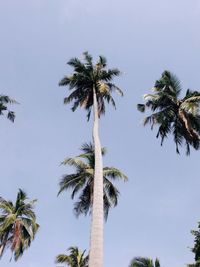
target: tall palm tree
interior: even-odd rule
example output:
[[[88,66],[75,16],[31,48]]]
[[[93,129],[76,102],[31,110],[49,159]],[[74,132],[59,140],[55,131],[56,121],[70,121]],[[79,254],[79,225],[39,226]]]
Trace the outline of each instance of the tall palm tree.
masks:
[[[100,56],[96,64],[93,63],[92,56],[85,52],[84,55],[84,60],[82,61],[77,58],[72,58],[67,64],[73,68],[73,74],[69,76],[65,76],[59,83],[60,86],[69,86],[71,93],[64,99],[64,103],[67,104],[73,101],[72,111],[76,110],[78,106],[83,107],[88,112],[87,115],[89,121],[91,111],[93,107],[93,117],[94,121],[93,128],[93,137],[95,152],[94,187],[91,230],[89,264],[90,267],[103,267],[103,219],[104,215],[103,208],[103,168],[101,146],[99,135],[99,119],[101,115],[105,113],[105,102],[110,103],[115,107],[115,102],[111,94],[114,90],[123,95],[122,91],[111,81],[115,76],[119,76],[120,72],[118,69],[106,69],[107,63],[105,57]]]
[[[16,104],[17,102],[9,97],[9,96],[4,95],[0,95],[0,115],[4,115],[4,112],[7,112],[7,118],[13,122],[14,122],[15,117],[15,113],[12,111],[8,110],[8,107],[6,107],[10,104]]]
[[[15,260],[16,261],[21,257],[25,249],[29,247],[34,238],[39,226],[36,222],[36,218],[35,214],[33,210],[36,200],[31,200],[33,201],[28,200],[26,193],[20,189],[19,190],[15,204],[10,201],[5,200],[4,198],[0,197],[0,212],[1,210],[0,217],[0,257],[2,256],[4,251],[6,247],[10,247]]]
[[[59,254],[56,258],[56,263],[65,263],[70,267],[88,267],[88,263],[89,257],[87,254],[85,257],[85,254],[86,250],[82,251],[77,248],[79,247],[71,247],[67,250],[70,252],[69,255],[65,254]]]
[[[155,262],[153,262],[153,260],[149,258],[143,257],[137,257],[133,258],[133,259],[130,264],[129,267],[160,267],[160,263],[158,259],[156,258]]]
[[[180,98],[181,88],[180,81],[175,75],[168,71],[164,71],[160,79],[155,82],[155,86],[153,88],[153,93],[144,95],[145,104],[138,104],[138,109],[142,112],[149,108],[152,114],[148,116],[144,119],[144,125],[149,123],[152,130],[154,125],[158,125],[157,138],[161,136],[161,146],[165,138],[170,134],[172,134],[176,147],[176,152],[179,153],[179,147],[184,143],[186,146],[186,154],[189,155],[190,153],[190,146],[197,150],[199,149],[200,145],[200,116],[199,112],[200,92],[196,91],[187,90],[185,96],[182,98]]]
[[[64,175],[59,184],[60,186],[59,194],[64,191],[72,190],[71,198],[73,199],[79,193],[78,201],[74,205],[74,210],[76,215],[78,216],[82,213],[86,215],[87,213],[91,211],[93,195],[94,177],[95,157],[94,152],[94,148],[93,144],[89,143],[89,144],[85,143],[81,148],[82,154],[73,158],[68,158],[63,161],[62,164],[72,166],[75,168],[75,173],[69,174]],[[128,178],[118,169],[113,167],[103,167],[103,185],[104,207],[104,211],[105,219],[107,219],[108,213],[110,208],[116,206],[118,202],[119,190],[112,184],[111,180],[123,179],[125,182]],[[102,155],[104,156],[106,152],[106,148],[102,148]]]

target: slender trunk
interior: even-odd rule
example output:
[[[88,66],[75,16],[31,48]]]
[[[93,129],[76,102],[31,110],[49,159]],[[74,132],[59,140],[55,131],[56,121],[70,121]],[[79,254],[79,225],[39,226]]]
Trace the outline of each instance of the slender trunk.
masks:
[[[192,138],[200,139],[199,133],[193,128],[187,116],[187,115],[184,110],[179,110],[179,115],[188,133],[191,139]]]
[[[2,244],[0,247],[0,257],[2,257],[5,246],[5,244]]]
[[[103,199],[103,165],[102,160],[101,145],[99,137],[98,125],[99,121],[97,100],[95,87],[93,89],[93,107],[94,117],[93,134],[93,138],[95,153],[95,161],[94,178],[93,199],[92,216],[91,229],[90,244],[89,263],[89,267],[103,267],[103,226],[104,222]]]
[[[1,243],[0,248],[0,258],[1,258],[4,252],[5,247],[6,247],[8,236],[8,232],[7,232],[4,237]]]

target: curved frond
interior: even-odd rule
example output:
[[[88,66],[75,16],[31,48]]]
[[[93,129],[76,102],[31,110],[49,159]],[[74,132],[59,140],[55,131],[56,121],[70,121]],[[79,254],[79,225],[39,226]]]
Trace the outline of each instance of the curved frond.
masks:
[[[71,158],[67,158],[62,162],[60,163],[63,165],[67,165],[72,166],[78,169],[81,169],[88,168],[88,164],[87,164],[79,158],[81,157],[79,156],[77,157]]]
[[[150,258],[142,257],[135,257],[131,262],[129,266],[130,267],[154,267],[153,264],[152,260]]]
[[[191,146],[197,151],[200,147],[200,117],[199,110],[200,96],[200,92],[196,91],[192,91],[188,89],[184,98],[180,99],[178,97],[181,91],[181,85],[179,79],[175,75],[168,71],[164,71],[160,79],[156,81],[154,89],[152,94],[147,94],[144,96],[145,104],[138,104],[138,110],[144,113],[147,109],[151,111],[151,114],[144,118],[144,125],[149,124],[153,130],[154,124],[158,125],[158,131],[156,137],[161,137],[161,146],[165,140],[171,133],[173,136],[176,147],[176,151],[179,155],[179,146],[185,145],[186,149],[186,154],[189,155]]]
[[[0,237],[1,257],[6,247],[7,248],[10,248],[14,256],[14,260],[16,261],[22,256],[24,252],[30,245],[34,238],[39,226],[36,222],[36,217],[34,211],[33,211],[35,200],[30,201],[26,194],[23,190],[19,189],[16,200],[15,205],[10,201],[7,201],[1,197],[0,202],[0,209],[2,214],[0,214]]]
[[[97,100],[98,104],[99,116],[105,113],[105,99],[107,103],[111,102],[114,106],[114,100],[111,96],[111,92],[115,90],[123,96],[122,90],[113,83],[112,84],[112,80],[115,76],[119,76],[120,72],[118,69],[106,69],[106,58],[100,55],[98,62],[94,65],[92,61],[92,56],[87,52],[83,53],[84,58],[83,61],[77,58],[73,58],[67,63],[73,68],[73,72],[70,76],[65,76],[59,83],[60,86],[68,86],[69,90],[72,90],[71,94],[70,94],[64,98],[64,104],[72,103],[72,111],[74,111],[79,107],[84,108],[87,112],[87,117],[89,121],[92,106],[93,108],[93,93],[94,87],[96,90]]]
[[[56,261],[54,262],[59,263],[67,263],[69,266],[71,262],[70,260],[70,257],[64,254],[60,254],[56,257]]]
[[[110,178],[114,180],[119,179],[123,179],[121,180],[127,181],[128,179],[128,177],[118,169],[113,167],[104,167],[103,170],[103,175],[106,177]]]
[[[74,158],[67,158],[64,163],[76,168],[74,174],[67,174],[63,176],[59,184],[60,190],[59,188],[58,196],[61,192],[71,190],[71,198],[73,199],[77,196],[77,200],[74,204],[74,212],[76,216],[83,214],[87,215],[91,211],[93,196],[94,170],[95,163],[94,148],[92,143],[84,143],[81,148],[82,154]],[[103,167],[104,191],[104,204],[105,218],[107,218],[108,212],[110,208],[117,205],[117,199],[119,195],[119,192],[109,179],[113,180],[120,180],[127,181],[128,179],[126,175],[118,169],[113,167]],[[102,155],[104,155],[107,149],[102,148]]]
[[[106,221],[108,216],[108,215],[110,208],[117,206],[118,202],[119,192],[117,188],[106,178],[104,176],[104,190],[103,188],[104,196],[104,217]]]
[[[86,251],[84,250],[83,252],[76,247],[71,247],[68,249],[69,253],[68,255],[66,254],[59,254],[56,258],[55,262],[58,263],[64,263],[68,264],[69,267],[88,267],[88,261],[89,257],[87,254],[86,256],[84,255]]]
[[[78,185],[79,189],[80,188],[84,185],[85,181],[86,178],[87,180],[87,175],[84,175],[84,173],[75,173],[77,174],[64,175],[59,184],[60,188],[58,195],[62,192],[65,191],[72,189],[73,189]],[[74,195],[73,193],[72,195]]]

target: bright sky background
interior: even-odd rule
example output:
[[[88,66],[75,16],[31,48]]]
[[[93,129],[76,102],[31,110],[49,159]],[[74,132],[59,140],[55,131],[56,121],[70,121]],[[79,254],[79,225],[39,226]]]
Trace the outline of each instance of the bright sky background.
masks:
[[[186,158],[184,149],[179,157],[175,152],[175,146],[170,138],[162,147],[155,136],[156,132],[142,126],[143,115],[136,110],[136,104],[142,102],[142,95],[147,92],[165,69],[171,70],[181,79],[184,90],[188,88],[199,90],[200,48],[200,0],[58,0],[0,0],[0,34],[1,38],[0,49],[0,92],[16,99],[21,104],[12,108],[16,111],[16,120],[14,124],[0,117],[1,185],[0,195],[7,199],[15,200],[18,188],[24,189],[31,199],[37,198],[36,213],[41,227],[34,242],[18,262],[9,262],[10,252],[6,253],[0,262],[1,267],[55,267],[54,260],[56,255],[65,251],[69,246],[76,245],[83,249],[88,249],[90,218],[81,217],[78,221],[73,215],[71,198],[66,193],[57,198],[59,178],[65,173],[73,171],[68,168],[58,166],[66,156],[76,156],[79,152],[79,148],[83,142],[91,140],[92,123],[86,121],[86,113],[82,110],[72,113],[69,106],[63,106],[63,98],[68,92],[67,88],[58,88],[58,81],[71,71],[65,64],[73,56],[81,57],[82,52],[89,51],[95,58],[99,55],[106,55],[110,67],[118,67],[124,74],[114,81],[124,90],[125,95],[122,99],[116,95],[117,111],[109,108],[105,117],[101,121],[101,143],[109,149],[104,164],[118,167],[126,173],[130,182],[118,184],[121,194],[118,207],[111,211],[105,227],[105,267],[128,267],[130,260],[135,256],[159,257],[162,267],[180,267],[193,261],[193,255],[190,250],[194,240],[189,230],[195,229],[200,218],[199,193],[200,181],[198,165],[200,152],[192,151],[191,156]]]

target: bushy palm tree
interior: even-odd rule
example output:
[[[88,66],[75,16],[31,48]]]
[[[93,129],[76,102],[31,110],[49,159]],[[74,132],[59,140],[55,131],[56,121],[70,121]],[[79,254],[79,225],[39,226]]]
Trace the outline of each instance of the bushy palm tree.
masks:
[[[137,257],[133,258],[133,259],[130,264],[129,267],[160,267],[160,263],[158,259],[156,258],[155,262],[153,262],[153,260],[149,258],[145,257]]]
[[[168,71],[164,71],[160,79],[155,82],[155,86],[153,88],[153,93],[144,95],[145,104],[138,104],[138,109],[142,112],[149,108],[152,114],[148,116],[144,119],[144,125],[150,123],[152,130],[154,125],[158,125],[157,138],[161,136],[161,146],[165,138],[172,133],[174,141],[176,145],[176,152],[179,153],[179,148],[182,144],[186,144],[186,150],[187,156],[190,152],[190,146],[197,150],[199,149],[200,145],[200,116],[199,112],[200,92],[194,91],[188,89],[184,97],[180,99],[181,88],[180,81],[175,75]]]
[[[87,110],[88,121],[93,108],[93,118],[94,122],[93,127],[93,137],[95,154],[94,183],[93,205],[92,212],[92,217],[90,246],[89,267],[103,267],[103,223],[104,219],[103,202],[103,166],[101,150],[101,145],[99,135],[99,119],[101,115],[105,113],[105,102],[110,103],[115,107],[115,102],[111,94],[116,91],[123,95],[122,91],[114,84],[112,82],[113,78],[119,75],[120,71],[117,69],[107,69],[107,63],[105,57],[100,56],[96,64],[93,63],[92,56],[85,52],[83,62],[77,58],[72,58],[67,64],[73,68],[73,75],[65,76],[59,83],[60,86],[68,86],[71,93],[64,99],[64,103],[67,104],[73,102],[72,111],[75,111],[79,106]]]
[[[15,204],[10,201],[5,200],[4,198],[0,197],[0,212],[1,210],[0,217],[0,257],[2,256],[4,251],[6,247],[10,247],[16,261],[21,257],[25,249],[29,247],[34,238],[39,226],[36,222],[36,218],[35,214],[33,210],[36,200],[31,200],[33,201],[28,200],[26,193],[20,189],[19,190]]]
[[[6,107],[10,104],[16,104],[17,102],[9,97],[9,96],[4,95],[0,95],[0,115],[4,115],[5,111],[7,114],[7,118],[13,122],[14,122],[15,117],[15,113],[12,111],[8,110],[8,107]]]
[[[67,254],[59,254],[56,258],[56,263],[65,263],[70,267],[88,267],[88,263],[89,257],[87,254],[85,257],[85,254],[86,250],[82,251],[77,248],[79,247],[71,247],[67,250],[70,252],[67,256]]]
[[[64,175],[59,184],[60,186],[59,194],[64,191],[72,190],[71,198],[74,199],[78,193],[79,194],[78,201],[74,205],[74,210],[76,215],[78,216],[81,214],[87,214],[90,210],[91,212],[93,195],[94,177],[94,169],[95,163],[94,146],[90,143],[88,144],[86,143],[80,148],[83,153],[73,158],[68,158],[63,161],[62,164],[72,166],[75,168],[75,173],[69,174]],[[118,202],[119,191],[118,190],[111,181],[112,180],[114,181],[120,179],[126,181],[127,177],[118,169],[113,167],[103,167],[103,179],[104,209],[105,220],[108,215],[109,209],[116,206]],[[102,148],[102,155],[104,156],[106,152],[106,148]]]

